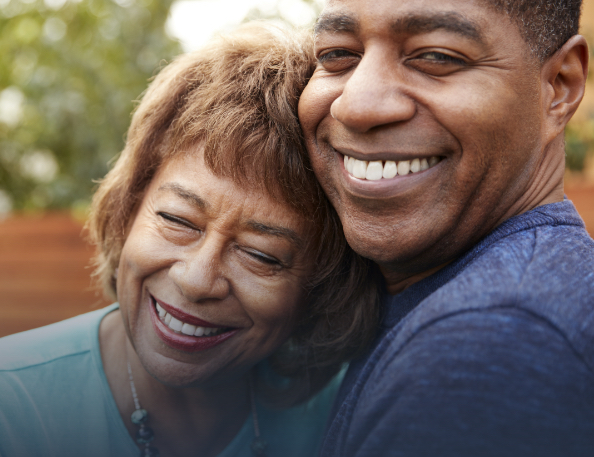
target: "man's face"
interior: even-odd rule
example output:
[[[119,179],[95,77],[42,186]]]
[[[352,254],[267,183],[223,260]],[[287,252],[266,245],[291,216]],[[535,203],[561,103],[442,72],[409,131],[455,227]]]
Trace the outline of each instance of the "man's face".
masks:
[[[342,220],[347,240],[357,252],[378,262],[384,271],[423,272],[449,261],[517,211],[518,200],[529,190],[543,147],[541,143],[540,69],[516,27],[506,15],[495,12],[478,1],[452,0],[437,2],[430,0],[330,0],[317,25],[315,53],[320,63],[300,99],[299,114],[316,174]]]

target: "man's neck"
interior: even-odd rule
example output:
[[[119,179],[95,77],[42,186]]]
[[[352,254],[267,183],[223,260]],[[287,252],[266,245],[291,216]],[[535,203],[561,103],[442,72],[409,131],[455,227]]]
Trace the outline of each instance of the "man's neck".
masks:
[[[391,295],[395,295],[403,291],[415,283],[420,281],[438,271],[451,262],[447,262],[422,272],[410,275],[400,272],[396,272],[385,267],[380,266],[380,270],[385,279],[387,292]]]

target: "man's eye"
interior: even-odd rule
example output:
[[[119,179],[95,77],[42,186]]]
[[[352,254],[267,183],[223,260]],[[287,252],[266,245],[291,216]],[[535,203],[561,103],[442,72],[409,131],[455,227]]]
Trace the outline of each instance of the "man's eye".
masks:
[[[468,64],[463,58],[437,51],[427,51],[410,58],[407,62],[407,65],[419,71],[431,76],[446,76],[457,72],[464,69],[468,68]]]
[[[433,51],[431,52],[426,52],[418,56],[415,60],[421,59],[437,63],[448,64],[448,63],[460,65],[466,65],[466,63],[463,59],[459,58],[440,52]]]
[[[334,60],[348,58],[352,57],[356,57],[356,55],[349,51],[342,49],[336,49],[338,50],[333,50],[325,52],[318,56],[318,61],[323,64],[329,61]]]
[[[353,52],[343,49],[334,49],[336,50],[331,50],[320,53],[317,59],[320,66],[326,71],[331,72],[339,73],[350,69],[358,63],[359,59],[359,55]]]

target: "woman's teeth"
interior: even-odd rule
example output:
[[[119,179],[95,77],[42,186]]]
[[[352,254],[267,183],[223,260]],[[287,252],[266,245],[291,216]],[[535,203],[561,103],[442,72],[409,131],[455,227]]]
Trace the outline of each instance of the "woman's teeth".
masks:
[[[437,164],[441,159],[437,156],[433,156],[428,159],[425,158],[402,161],[363,161],[344,155],[344,165],[347,172],[356,178],[370,180],[390,179],[396,176],[403,176],[408,174],[426,170]]]
[[[224,328],[217,328],[201,327],[180,321],[168,313],[156,302],[156,309],[161,320],[172,330],[190,336],[214,336],[223,332]]]

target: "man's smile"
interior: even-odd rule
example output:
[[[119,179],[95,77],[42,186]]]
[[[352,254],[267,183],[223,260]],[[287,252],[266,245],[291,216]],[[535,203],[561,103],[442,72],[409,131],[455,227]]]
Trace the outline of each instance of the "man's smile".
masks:
[[[405,194],[410,198],[410,192],[424,193],[434,186],[437,180],[443,177],[447,159],[456,152],[440,143],[440,147],[425,144],[412,146],[397,150],[390,146],[383,148],[355,148],[342,144],[334,146],[331,141],[325,141],[326,154],[333,159],[329,164],[328,172],[333,173],[341,184],[337,188],[344,198],[363,198],[367,201],[372,200],[380,201],[401,197]],[[377,207],[372,203],[373,208]]]
[[[436,165],[442,159],[438,156],[432,156],[428,158],[415,158],[411,160],[402,160],[398,161],[390,160],[379,160],[369,161],[356,159],[347,155],[343,155],[344,161],[344,167],[348,174],[356,178],[373,181],[384,179],[391,179],[397,176],[404,176],[424,171]]]

